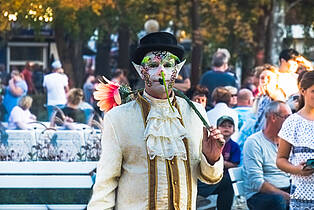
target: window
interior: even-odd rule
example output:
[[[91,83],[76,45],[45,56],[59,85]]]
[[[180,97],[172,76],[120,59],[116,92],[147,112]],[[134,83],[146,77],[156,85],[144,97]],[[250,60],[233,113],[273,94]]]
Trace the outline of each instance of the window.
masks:
[[[20,61],[31,60],[33,61],[38,60],[42,61],[43,59],[43,47],[37,47],[19,46],[15,46],[10,48],[10,55],[11,61]]]
[[[10,42],[8,43],[7,52],[7,71],[9,71],[13,66],[19,68],[21,71],[27,61],[33,62],[38,64],[44,68],[48,67],[47,66],[47,55],[48,43],[43,43],[23,42]]]

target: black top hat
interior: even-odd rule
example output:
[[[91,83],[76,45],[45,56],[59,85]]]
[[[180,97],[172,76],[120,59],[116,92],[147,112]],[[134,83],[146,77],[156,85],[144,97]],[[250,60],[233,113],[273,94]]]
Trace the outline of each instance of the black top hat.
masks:
[[[136,64],[140,65],[142,60],[147,53],[154,51],[166,51],[170,52],[175,55],[181,60],[182,60],[184,54],[184,50],[183,47],[179,46],[177,43],[176,37],[170,33],[166,32],[154,32],[156,33],[151,33],[145,36],[140,40],[140,44],[133,55],[132,60]]]

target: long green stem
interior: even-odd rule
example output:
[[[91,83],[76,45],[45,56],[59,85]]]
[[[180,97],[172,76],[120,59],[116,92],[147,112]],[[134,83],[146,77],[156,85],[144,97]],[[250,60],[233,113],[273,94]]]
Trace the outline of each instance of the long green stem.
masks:
[[[174,110],[169,98],[169,95],[167,87],[165,80],[165,76],[163,71],[161,71],[161,74],[163,82],[165,89],[165,90],[167,97],[168,102],[173,112],[174,112]]]
[[[183,92],[177,89],[173,88],[174,94],[186,100],[187,102],[195,112],[199,118],[200,118],[203,123],[203,124],[208,130],[210,127],[210,126],[192,102]],[[167,93],[168,102],[170,105],[173,111],[174,111],[168,95],[168,90],[165,84],[165,82],[164,74],[162,71],[162,76],[164,86],[165,85],[166,95]],[[137,90],[128,92],[128,96],[130,94],[135,94],[144,90],[145,89],[141,89]]]
[[[177,96],[178,96],[186,100],[187,102],[192,108],[201,120],[202,121],[204,126],[208,129],[210,129],[210,125],[207,122],[203,117],[201,114],[192,102],[184,93],[179,90],[174,88],[173,90]]]
[[[187,102],[195,112],[199,118],[200,118],[203,123],[203,124],[208,130],[210,127],[210,126],[192,102],[183,92],[177,89],[173,88],[174,93],[178,96],[186,100]],[[129,92],[129,94],[135,94],[144,90],[145,89],[140,89],[138,90],[137,90]],[[172,108],[172,106],[169,99],[168,95],[168,91],[166,87],[164,88],[166,88],[166,92],[169,104],[170,104],[171,108]],[[163,77],[163,84],[165,84],[164,79]],[[162,75],[164,75],[163,72]]]

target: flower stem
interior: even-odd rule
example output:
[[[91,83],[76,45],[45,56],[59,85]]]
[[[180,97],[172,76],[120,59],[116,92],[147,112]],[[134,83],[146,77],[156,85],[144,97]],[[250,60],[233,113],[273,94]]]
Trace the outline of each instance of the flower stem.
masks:
[[[165,76],[163,71],[161,71],[161,74],[163,82],[165,89],[165,90],[167,97],[168,102],[173,112],[174,112],[174,110],[169,98],[169,95],[167,87],[165,80]]]
[[[186,100],[189,105],[190,105],[197,115],[201,120],[202,121],[204,126],[209,130],[210,129],[210,125],[207,122],[203,117],[201,114],[192,102],[184,93],[177,89],[173,88],[173,90],[177,96],[178,96]]]

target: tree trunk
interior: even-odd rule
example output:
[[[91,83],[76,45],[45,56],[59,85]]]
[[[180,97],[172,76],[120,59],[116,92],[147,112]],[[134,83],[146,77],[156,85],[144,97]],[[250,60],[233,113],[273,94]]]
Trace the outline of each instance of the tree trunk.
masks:
[[[122,23],[119,27],[119,35],[118,39],[119,47],[118,64],[118,68],[128,69],[129,67],[129,54],[130,36],[130,32],[129,28],[127,24]]]
[[[256,33],[255,38],[254,38],[257,44],[255,51],[256,52],[255,57],[255,66],[259,66],[264,64],[266,59],[265,60],[266,46],[266,39],[267,29],[269,22],[270,17],[268,9],[265,8],[264,11],[264,15],[260,16],[258,22],[256,26]]]
[[[180,26],[181,22],[180,22],[181,20],[180,19],[182,11],[181,13],[180,8],[180,2],[179,0],[175,0],[175,20],[173,24],[173,33],[176,37],[177,35],[177,33],[180,28],[178,28],[183,26]]]
[[[110,78],[111,71],[110,64],[110,55],[111,43],[110,34],[105,32],[104,31],[104,35],[102,39],[97,42],[97,46],[96,65],[96,69],[95,74],[97,75],[106,76],[104,77]],[[103,33],[98,33],[101,34]]]
[[[69,79],[70,88],[71,87],[81,87],[83,83],[84,73],[84,64],[82,54],[82,50],[83,42],[82,40],[78,38],[77,40],[72,39],[71,37],[66,35],[64,29],[61,24],[56,24],[55,27],[55,39],[59,56],[64,70],[67,75]]]
[[[278,63],[279,55],[282,49],[283,37],[284,39],[285,31],[285,4],[284,0],[273,0],[272,3],[272,8],[269,27],[269,34],[268,39],[269,37],[268,45],[267,49],[269,50],[267,54],[267,62],[271,63],[272,64],[276,64]]]
[[[84,43],[82,39],[77,39],[79,40],[71,40],[72,47],[71,48],[71,58],[73,69],[75,80],[75,87],[83,87],[85,72],[85,65],[82,52],[83,44]]]
[[[74,77],[74,73],[72,63],[70,57],[69,43],[65,40],[65,33],[64,29],[61,24],[55,24],[55,40],[59,57],[62,64],[62,66],[65,72],[69,78],[69,82],[71,86],[75,84],[75,81],[73,81]]]
[[[191,75],[191,85],[194,86],[198,84],[201,72],[202,49],[202,37],[200,31],[200,25],[199,4],[199,0],[192,0],[192,6],[191,10],[192,22],[192,54]]]
[[[244,52],[241,56],[241,75],[237,75],[240,83],[243,84],[244,79],[249,75],[253,74],[252,73],[251,71],[254,66],[254,56],[246,52]]]

